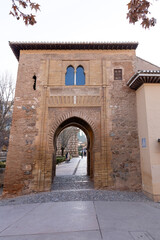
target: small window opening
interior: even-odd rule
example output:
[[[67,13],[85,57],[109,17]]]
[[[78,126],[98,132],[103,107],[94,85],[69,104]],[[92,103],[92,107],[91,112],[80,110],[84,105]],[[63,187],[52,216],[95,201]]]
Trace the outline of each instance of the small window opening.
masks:
[[[67,70],[65,76],[65,85],[85,85],[85,77],[84,68],[82,66],[78,66],[76,70],[76,72],[74,68],[74,67],[70,65],[70,66],[67,67]]]
[[[65,77],[65,85],[74,85],[74,70],[73,66],[69,66],[68,65],[67,70]]]
[[[76,85],[85,85],[85,77],[84,68],[82,66],[78,66],[76,70]]]
[[[122,80],[122,69],[114,69],[114,80]]]
[[[33,78],[34,80],[33,89],[36,90],[36,80],[37,78],[34,74]]]

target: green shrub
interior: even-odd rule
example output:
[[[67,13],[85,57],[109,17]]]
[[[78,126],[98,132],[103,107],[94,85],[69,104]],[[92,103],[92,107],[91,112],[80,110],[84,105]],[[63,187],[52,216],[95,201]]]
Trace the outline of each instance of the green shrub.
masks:
[[[0,168],[5,168],[6,166],[6,162],[0,162]]]
[[[57,156],[56,159],[56,164],[58,164],[65,161],[65,156],[61,157],[63,156]]]

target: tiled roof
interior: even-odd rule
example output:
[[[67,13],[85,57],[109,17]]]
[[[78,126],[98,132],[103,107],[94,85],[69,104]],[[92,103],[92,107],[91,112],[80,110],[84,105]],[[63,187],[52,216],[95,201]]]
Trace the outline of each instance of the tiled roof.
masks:
[[[13,52],[18,60],[19,60],[20,52],[20,50],[129,50],[136,49],[138,45],[138,43],[136,42],[9,42],[9,44]]]
[[[139,71],[133,75],[127,83],[128,86],[132,89],[136,90],[144,83],[160,83],[160,70],[154,71],[156,70],[151,71],[153,70],[149,70],[145,71]]]

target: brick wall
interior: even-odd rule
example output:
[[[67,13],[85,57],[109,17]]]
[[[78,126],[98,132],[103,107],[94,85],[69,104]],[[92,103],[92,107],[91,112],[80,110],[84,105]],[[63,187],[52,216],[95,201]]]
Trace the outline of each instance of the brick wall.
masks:
[[[89,151],[90,157],[90,171],[94,184],[95,188],[122,189],[132,190],[136,191],[141,189],[141,180],[136,111],[136,104],[135,93],[125,85],[135,71],[136,59],[134,50],[54,50],[39,50],[25,51],[23,50],[20,57],[12,125],[5,178],[4,195],[11,194],[24,194],[37,191],[48,191],[51,186],[53,174],[53,166],[55,150],[54,140],[58,135],[59,126],[68,119],[76,117],[79,119],[75,124],[83,129],[91,142]],[[85,86],[65,86],[65,72],[68,65],[76,66],[81,65],[84,67],[86,80]],[[123,73],[123,79],[115,82],[113,74],[115,68],[121,68]],[[36,90],[33,90],[33,75],[37,76],[37,83]]]

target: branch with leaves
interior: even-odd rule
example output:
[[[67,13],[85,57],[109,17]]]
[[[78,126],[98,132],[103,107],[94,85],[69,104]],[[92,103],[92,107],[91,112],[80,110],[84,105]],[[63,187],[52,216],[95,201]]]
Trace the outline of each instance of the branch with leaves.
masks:
[[[146,1],[148,0],[130,0],[128,4],[128,9],[127,18],[129,19],[129,23],[133,23],[134,24],[139,21],[140,21],[143,28],[149,28],[156,25],[156,19],[153,17],[149,17],[150,12],[149,11],[150,6],[153,4],[150,2],[154,0]],[[34,2],[31,0],[9,0],[12,1],[12,5],[10,13],[12,16],[16,17],[17,20],[22,19],[26,25],[33,25],[37,22],[36,21],[35,17],[37,17],[31,13],[25,13],[26,9],[28,12],[28,10],[32,12],[34,10],[35,12],[40,11],[40,6],[39,4]]]
[[[40,12],[40,5],[37,3],[32,2],[34,1],[28,0],[10,0],[12,1],[12,5],[10,13],[12,16],[16,17],[17,21],[18,20],[22,18],[26,26],[27,25],[34,25],[36,22],[35,18],[36,16],[31,13],[29,14],[24,12],[24,11],[29,9],[31,11],[35,10],[37,13],[38,9]]]
[[[139,21],[141,22],[142,27],[146,29],[147,28],[151,28],[149,27],[155,26],[156,22],[156,19],[153,17],[149,18],[148,14],[149,15],[150,14],[149,9],[152,3],[150,1],[144,0],[130,0],[130,2],[126,5],[128,5],[128,9],[127,18],[129,19],[129,23],[133,23],[134,24]]]

